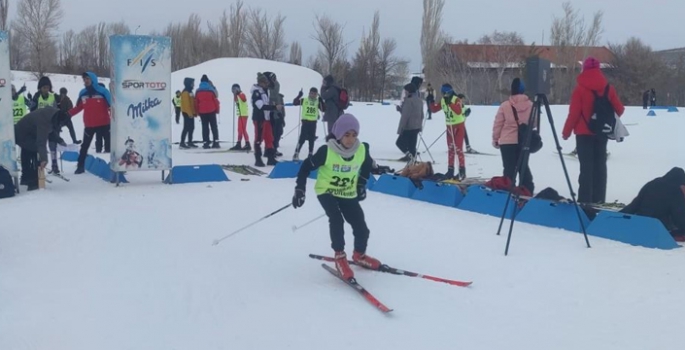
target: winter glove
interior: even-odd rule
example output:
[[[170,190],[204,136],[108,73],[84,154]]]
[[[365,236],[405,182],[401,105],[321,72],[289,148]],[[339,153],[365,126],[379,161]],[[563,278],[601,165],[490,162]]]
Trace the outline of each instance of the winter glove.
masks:
[[[499,141],[493,141],[492,144],[494,148],[499,149],[500,147],[499,143],[497,142]]]
[[[464,114],[466,116],[464,117],[469,117],[469,116],[471,113],[471,109],[469,108],[467,108]]]
[[[295,192],[292,201],[293,208],[298,208],[303,206],[305,202],[305,191],[300,189],[295,188]]]
[[[358,184],[357,189],[357,197],[359,201],[361,201],[365,200],[367,195],[366,186],[365,184]]]
[[[298,94],[296,99],[298,99],[298,100],[302,98],[303,96],[303,90],[301,89]]]

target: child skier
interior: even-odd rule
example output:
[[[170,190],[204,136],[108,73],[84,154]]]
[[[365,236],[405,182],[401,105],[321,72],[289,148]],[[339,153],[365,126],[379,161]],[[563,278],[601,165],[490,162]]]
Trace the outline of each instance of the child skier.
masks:
[[[301,129],[297,147],[293,156],[293,161],[298,161],[301,148],[304,145],[305,141],[309,141],[309,158],[313,154],[316,137],[317,122],[320,118],[319,111],[323,111],[323,106],[319,98],[318,89],[314,87],[309,90],[308,98],[303,98],[303,94],[302,89],[293,101],[293,106],[301,106]]]
[[[245,95],[238,84],[234,84],[232,87],[232,91],[234,95],[234,102],[236,110],[235,112],[238,114],[238,141],[234,147],[230,148],[230,150],[239,151],[239,150],[250,151],[251,149],[249,138],[247,131],[248,115],[248,106]],[[240,145],[244,137],[245,141],[245,146],[243,147]]]
[[[344,227],[345,220],[352,226],[354,238],[354,246],[353,261],[363,267],[374,270],[378,270],[382,264],[378,260],[365,254],[369,235],[369,230],[366,224],[363,211],[359,202],[366,198],[366,183],[372,169],[373,161],[369,153],[369,147],[368,143],[362,143],[357,139],[360,128],[359,123],[352,114],[342,114],[332,127],[331,133],[327,138],[327,144],[319,148],[315,154],[304,161],[299,171],[295,191],[292,202],[294,208],[301,207],[305,201],[306,181],[311,171],[318,169],[317,179],[315,189],[319,201],[329,219],[330,235],[335,256],[336,269],[344,280],[351,280],[355,276],[348,263],[345,252]]]
[[[465,161],[463,147],[465,132],[465,117],[462,113],[463,105],[461,100],[455,93],[450,84],[443,84],[441,91],[443,95],[439,105],[434,102],[430,108],[434,114],[442,109],[445,114],[447,131],[446,130],[448,149],[448,171],[445,177],[454,178],[454,162],[455,150],[459,161],[459,173],[457,177],[458,180],[463,180],[466,176]]]

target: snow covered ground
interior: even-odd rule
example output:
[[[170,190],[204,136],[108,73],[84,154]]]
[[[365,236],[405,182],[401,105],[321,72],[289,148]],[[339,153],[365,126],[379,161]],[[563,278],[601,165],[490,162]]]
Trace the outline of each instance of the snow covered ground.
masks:
[[[232,182],[163,186],[159,173],[128,173],[129,184],[117,188],[89,174],[74,176],[74,163],[63,163],[71,182],[54,179],[47,189],[0,201],[0,350],[297,349],[347,349],[355,347],[382,349],[679,349],[682,290],[685,280],[685,250],[651,250],[591,237],[592,249],[587,249],[580,234],[517,223],[509,257],[502,256],[506,237],[495,235],[499,219],[371,192],[363,205],[371,232],[369,252],[392,266],[448,278],[475,281],[469,289],[434,282],[355,269],[358,281],[394,311],[390,316],[381,315],[354,292],[322,269],[319,262],[306,257],[310,253],[331,255],[326,219],[322,219],[294,233],[290,229],[322,214],[310,183],[307,201],[303,209],[289,209],[213,247],[211,242],[290,202],[295,180],[277,180],[227,173]],[[624,118],[632,135],[622,144],[610,143],[608,199],[628,202],[645,182],[676,166],[683,166],[685,114],[658,111],[658,117],[647,117],[643,109],[629,108]],[[394,145],[399,114],[389,105],[357,103],[348,110],[361,119],[361,139],[370,143],[372,155],[379,158],[401,157]],[[564,196],[568,192],[546,119],[543,125],[544,149],[533,156],[531,165],[537,188],[554,187]],[[496,107],[475,105],[467,123],[472,146],[482,152],[491,152],[490,135]],[[174,164],[253,164],[252,154],[200,154],[174,149]],[[501,173],[500,157],[467,156],[468,175],[492,177]],[[287,101],[302,87],[319,86],[320,76],[305,77],[273,69],[281,78]],[[207,73],[219,86],[225,106],[229,104],[230,77],[220,79],[222,67],[214,66],[174,75],[174,85],[186,75]],[[445,129],[441,112],[426,123],[425,140],[429,144]],[[446,169],[446,141],[440,139],[431,150],[441,172]],[[298,135],[295,130],[281,142],[287,159],[291,156]],[[231,140],[232,123],[226,112],[219,127],[223,140]],[[568,106],[552,106],[558,132],[562,127]],[[56,90],[63,84],[76,96],[80,80],[54,79]],[[296,126],[297,107],[288,107],[286,132]],[[573,184],[577,186],[578,162],[567,160]],[[15,84],[20,86],[26,77],[15,72]],[[573,141],[563,142],[564,151],[573,150]],[[178,141],[181,129],[174,125],[174,139]],[[82,130],[81,117],[75,117],[78,131]],[[251,76],[260,68],[243,69]],[[353,238],[348,234],[348,254]]]

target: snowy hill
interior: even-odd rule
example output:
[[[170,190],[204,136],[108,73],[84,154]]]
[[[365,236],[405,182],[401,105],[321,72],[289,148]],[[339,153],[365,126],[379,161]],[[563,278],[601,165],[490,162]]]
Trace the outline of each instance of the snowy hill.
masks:
[[[357,279],[395,312],[382,316],[353,291],[326,272],[307,253],[331,255],[327,219],[321,219],[294,233],[290,226],[303,224],[323,213],[313,193],[313,181],[309,181],[307,203],[299,210],[288,209],[213,247],[211,242],[289,203],[295,184],[293,179],[276,180],[227,172],[231,182],[163,186],[159,173],[127,173],[130,183],[118,189],[89,174],[74,176],[75,163],[63,163],[70,182],[54,179],[47,189],[0,201],[0,349],[16,350],[285,349],[622,349],[678,349],[682,311],[679,307],[685,275],[685,250],[650,250],[590,236],[593,249],[587,249],[580,234],[517,223],[509,257],[502,256],[506,237],[494,235],[500,219],[371,192],[362,204],[371,232],[368,253],[393,266],[448,278],[475,281],[471,288],[460,288],[434,282],[355,269]],[[657,117],[648,117],[643,109],[629,107],[624,118],[631,134],[623,144],[610,143],[608,200],[629,201],[646,181],[663,174],[674,166],[683,166],[685,113],[657,112]],[[174,89],[180,88],[183,77],[207,75],[216,83],[225,106],[230,103],[230,85],[237,80],[244,89],[255,81],[256,71],[273,70],[279,77],[287,100],[303,88],[320,85],[320,75],[253,62],[229,64],[217,60],[173,74]],[[371,144],[371,154],[380,159],[401,157],[394,144],[399,115],[392,106],[357,103],[348,110],[361,119],[360,139]],[[537,188],[553,187],[566,196],[567,189],[546,118],[541,129],[545,147],[532,157],[531,166]],[[473,106],[467,125],[472,147],[482,152],[497,153],[490,145],[495,106]],[[252,154],[201,154],[174,149],[174,164],[254,164]],[[467,174],[487,177],[502,174],[500,157],[468,155]],[[442,112],[426,123],[424,138],[429,145],[445,130]],[[443,137],[431,149],[438,172],[445,172],[447,145]],[[560,132],[569,106],[552,106],[556,128]],[[297,131],[282,139],[282,152],[289,158],[295,147]],[[229,109],[220,126],[223,140],[230,139],[232,124]],[[577,187],[578,161],[567,160],[572,183]],[[286,132],[296,126],[296,108],[288,109]],[[347,251],[351,254],[353,238],[347,226]],[[573,149],[573,139],[562,143],[565,151]],[[29,78],[15,76],[15,85]],[[83,128],[79,117],[75,119],[79,131]],[[174,129],[174,139],[179,139],[180,129]],[[199,122],[194,135],[200,136]]]

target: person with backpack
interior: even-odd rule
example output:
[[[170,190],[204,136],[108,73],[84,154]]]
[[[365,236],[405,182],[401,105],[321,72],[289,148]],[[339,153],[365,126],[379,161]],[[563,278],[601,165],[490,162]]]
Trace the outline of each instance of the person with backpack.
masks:
[[[494,120],[492,136],[492,143],[493,147],[500,150],[502,159],[503,168],[503,175],[508,178],[514,183],[517,177],[516,170],[523,148],[523,140],[519,140],[519,124],[528,124],[530,117],[533,105],[532,101],[525,95],[525,87],[523,83],[519,78],[515,78],[512,82],[511,87],[511,94],[508,100],[504,101],[500,106]],[[523,186],[533,193],[534,189],[533,177],[528,164],[528,159],[524,159],[524,162],[518,171],[519,176],[519,186]]]
[[[397,133],[399,136],[395,144],[405,156],[399,160],[406,162],[412,161],[416,158],[418,140],[418,136],[422,129],[424,116],[423,111],[423,102],[419,96],[415,85],[410,83],[404,86],[405,98],[400,108],[401,117],[399,123]]]
[[[440,104],[435,103],[431,105],[431,112],[435,113],[441,110],[444,112],[446,123],[446,138],[448,146],[448,170],[444,177],[451,179],[455,178],[454,162],[455,152],[459,162],[459,171],[457,179],[462,180],[466,178],[465,160],[463,149],[465,129],[465,117],[462,113],[463,106],[462,102],[455,93],[451,85],[447,83],[442,85],[441,90],[443,97],[440,101]]]
[[[316,136],[317,125],[320,118],[319,111],[323,111],[323,105],[319,97],[317,88],[313,87],[309,90],[308,98],[303,98],[303,93],[302,89],[293,101],[293,106],[300,106],[301,122],[301,130],[297,146],[293,157],[293,161],[298,161],[299,157],[300,151],[305,142],[308,141],[309,151],[307,156],[311,157],[314,151]]]
[[[234,103],[237,115],[238,115],[238,141],[234,147],[230,148],[230,150],[238,151],[242,150],[246,151],[250,151],[251,147],[247,130],[248,114],[248,106],[245,94],[241,91],[241,87],[237,84],[232,84],[232,92],[234,95]],[[244,137],[246,146],[242,147],[242,143]]]
[[[335,85],[335,81],[333,75],[327,75],[324,79],[321,89],[321,97],[324,102],[325,109],[323,119],[327,124],[328,132],[331,132],[333,125],[342,114],[349,104],[349,98],[346,90]]]
[[[370,155],[368,143],[361,143],[358,138],[360,127],[358,120],[352,114],[344,114],[338,118],[326,140],[327,144],[320,147],[314,155],[303,162],[298,173],[292,203],[294,209],[304,206],[307,179],[311,172],[318,169],[316,183],[314,189],[320,203],[328,217],[331,243],[334,254],[336,268],[341,278],[348,281],[355,277],[349,265],[345,251],[344,226],[346,221],[351,225],[354,237],[354,251],[352,259],[359,266],[376,271],[382,266],[378,260],[366,254],[369,235],[369,231],[360,202],[366,198],[366,187],[374,162]]]
[[[576,144],[577,154],[580,164],[580,170],[578,196],[578,201],[582,203],[604,203],[606,199],[607,177],[607,145],[609,137],[614,133],[617,117],[622,116],[625,110],[614,87],[608,83],[600,69],[600,62],[592,57],[588,57],[583,64],[583,70],[577,79],[577,85],[572,94],[568,115],[562,133],[562,137],[565,141],[570,137],[572,132],[576,135]]]
[[[649,182],[643,186],[634,200],[619,212],[623,213],[651,217],[660,220],[675,239],[679,241],[685,241],[685,172],[682,168],[674,167],[666,174]]]

